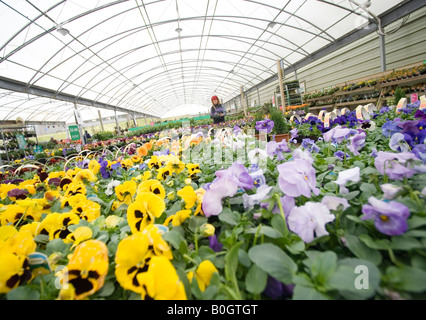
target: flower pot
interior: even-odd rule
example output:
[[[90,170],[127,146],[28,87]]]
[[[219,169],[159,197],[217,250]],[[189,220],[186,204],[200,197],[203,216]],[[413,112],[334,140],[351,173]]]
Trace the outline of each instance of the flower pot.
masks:
[[[280,142],[283,140],[286,140],[286,142],[289,142],[290,136],[289,132],[284,134],[279,134],[275,135],[275,141],[279,143]]]

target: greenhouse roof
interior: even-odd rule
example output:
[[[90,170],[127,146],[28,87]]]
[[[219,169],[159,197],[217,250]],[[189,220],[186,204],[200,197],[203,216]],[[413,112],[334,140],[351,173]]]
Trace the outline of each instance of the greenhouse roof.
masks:
[[[174,109],[189,105],[210,105],[210,97],[215,94],[225,101],[239,95],[241,88],[250,88],[277,74],[277,60],[282,60],[283,66],[292,66],[354,31],[371,22],[377,22],[376,18],[409,1],[395,0],[270,0],[266,1],[244,0],[120,0],[116,1],[50,0],[0,0],[0,121],[13,120],[20,117],[27,121],[50,121],[67,122],[74,121],[74,105],[78,105],[84,119],[97,118],[97,108],[108,110],[101,112],[141,114],[159,117]]]

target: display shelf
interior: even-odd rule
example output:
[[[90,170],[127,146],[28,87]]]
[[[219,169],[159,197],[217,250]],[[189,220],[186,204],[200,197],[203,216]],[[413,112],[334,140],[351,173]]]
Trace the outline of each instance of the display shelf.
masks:
[[[333,108],[351,106],[355,105],[372,103],[377,104],[394,97],[392,93],[390,96],[383,96],[386,91],[392,92],[398,87],[405,87],[418,85],[426,82],[426,74],[422,74],[416,75],[402,79],[383,82],[379,82],[381,78],[390,74],[404,70],[404,67],[392,70],[386,71],[380,74],[371,75],[371,76],[356,80],[350,81],[334,86],[335,89],[351,86],[362,85],[362,87],[351,90],[345,90],[341,89],[336,91],[331,94],[315,97],[305,99],[305,102],[311,104],[310,111],[320,110],[326,108]],[[419,97],[426,94],[426,92],[419,90],[413,92],[407,92],[407,97],[414,93],[418,93]],[[317,105],[318,102],[327,103],[326,105]],[[313,92],[314,96],[317,92]],[[329,103],[333,101],[333,105]]]
[[[411,85],[424,82],[426,81],[426,74],[421,75],[404,79],[392,81],[390,81],[378,84],[379,87],[382,88],[396,86],[407,85]]]

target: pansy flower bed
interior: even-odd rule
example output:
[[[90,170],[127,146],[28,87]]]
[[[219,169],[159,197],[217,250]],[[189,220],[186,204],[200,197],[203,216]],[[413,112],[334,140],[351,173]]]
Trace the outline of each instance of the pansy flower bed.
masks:
[[[209,131],[204,127],[183,130],[176,136],[161,134],[134,139],[120,149],[87,150],[72,160],[33,166],[17,175],[4,177],[0,185],[0,299],[99,299],[120,300],[135,299],[200,300],[225,299],[423,299],[426,291],[426,150],[426,115],[415,105],[409,105],[400,113],[384,108],[368,121],[358,121],[352,111],[334,120],[326,130],[320,121],[311,118],[305,123],[318,133],[318,138],[297,140],[304,124],[294,123],[290,142],[259,141],[241,125]],[[263,127],[273,126],[266,119]]]

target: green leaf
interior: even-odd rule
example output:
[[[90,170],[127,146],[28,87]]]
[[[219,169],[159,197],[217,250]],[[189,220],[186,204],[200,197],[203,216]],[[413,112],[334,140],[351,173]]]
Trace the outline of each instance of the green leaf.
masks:
[[[262,234],[270,238],[275,239],[281,238],[284,236],[279,231],[271,227],[262,225],[263,226],[260,226],[259,234]],[[258,227],[254,228],[251,228],[246,230],[246,233],[251,234],[256,234]]]
[[[367,193],[371,194],[375,194],[377,191],[376,186],[374,184],[368,183],[362,183],[360,186],[360,190]]]
[[[343,197],[348,200],[351,200],[358,196],[360,192],[358,191],[354,191],[350,192],[346,194],[342,194]]]
[[[164,240],[171,244],[171,246],[175,249],[179,249],[181,242],[185,241],[181,234],[180,233],[173,230],[171,230],[169,231],[164,233],[162,236]]]
[[[253,294],[260,294],[266,288],[267,282],[267,273],[256,265],[254,263],[249,270],[246,276],[245,282],[247,291]]]
[[[218,217],[221,222],[234,226],[238,224],[240,220],[240,216],[237,212],[229,211],[227,212],[222,212]]]
[[[337,256],[334,252],[330,251],[326,251],[319,254],[312,262],[310,266],[310,271],[312,278],[317,280],[320,284],[324,284],[334,271],[336,267],[337,261]]]
[[[286,233],[286,228],[285,223],[283,219],[280,215],[276,214],[274,214],[271,220],[271,226],[275,229],[279,231],[282,235],[285,235]]]
[[[372,167],[368,167],[360,171],[360,174],[363,175],[369,175],[367,176],[374,175],[378,175],[379,173],[379,172],[376,168]]]
[[[238,242],[240,243],[235,244],[228,252],[225,257],[225,277],[227,281],[230,281],[235,278],[235,276],[238,264],[238,251],[243,242]]]
[[[330,288],[338,290],[340,293],[349,298],[358,299],[367,299],[373,296],[379,287],[380,281],[380,272],[374,264],[368,261],[359,259],[349,258],[338,261],[338,265],[336,270],[330,278],[327,284]]]
[[[40,298],[40,292],[34,288],[33,288],[29,286],[20,286],[10,291],[6,294],[6,298],[9,300],[39,300]]]
[[[295,255],[303,253],[305,250],[305,243],[300,238],[297,240],[293,241],[290,245],[286,245],[286,249],[292,254],[296,254]]]
[[[365,234],[361,234],[359,237],[359,239],[369,247],[373,249],[383,250],[387,250],[389,249],[391,245],[389,240],[385,239],[379,239],[373,240],[369,235]]]
[[[344,237],[346,241],[346,245],[349,249],[357,258],[370,261],[376,265],[380,264],[382,260],[382,257],[379,251],[376,250],[369,247],[361,241],[360,242],[359,238],[353,235],[346,233]]]
[[[407,235],[404,235],[400,236],[392,237],[391,246],[392,249],[399,250],[404,250],[408,251],[414,249],[422,248],[423,247],[420,241],[414,238],[406,236]]]
[[[407,266],[402,267],[404,268],[389,267],[386,271],[387,277],[388,275],[390,279],[394,279],[393,285],[396,289],[404,291],[420,293],[426,291],[426,272],[420,269]]]
[[[408,227],[409,229],[413,229],[426,225],[426,217],[414,216],[407,220]]]
[[[71,244],[65,244],[62,239],[52,239],[46,246],[46,254],[49,255],[56,252],[67,254],[69,251],[70,246],[71,248]]]
[[[294,288],[294,290],[292,299],[295,300],[329,300],[330,298],[326,295],[316,290],[315,288],[302,286],[297,284]]]
[[[270,275],[280,281],[286,284],[291,284],[293,276],[297,270],[297,266],[293,260],[283,251],[277,246],[270,243],[265,244],[257,245],[251,248],[248,253],[251,260],[254,263]]]
[[[188,227],[190,231],[194,233],[198,230],[200,226],[207,222],[207,217],[203,216],[191,216],[191,218],[189,220]]]
[[[106,281],[101,289],[98,294],[99,296],[103,297],[107,297],[113,294],[115,290],[114,282],[112,281]]]
[[[246,251],[242,249],[239,249],[238,252],[238,259],[241,264],[246,267],[250,267],[251,263],[251,261]]]

